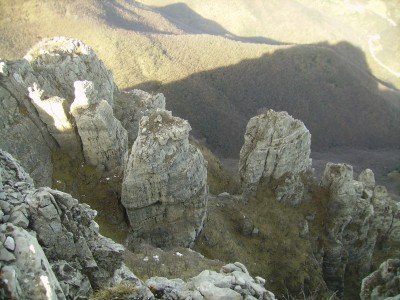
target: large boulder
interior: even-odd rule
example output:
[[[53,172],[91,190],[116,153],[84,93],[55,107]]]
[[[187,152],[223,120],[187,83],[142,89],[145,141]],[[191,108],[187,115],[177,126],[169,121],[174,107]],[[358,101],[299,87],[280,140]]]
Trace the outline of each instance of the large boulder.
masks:
[[[190,246],[202,228],[206,212],[208,190],[207,181],[207,163],[199,150],[189,144],[189,132],[191,128],[187,121],[172,116],[170,111],[158,110],[153,114],[143,117],[140,124],[138,137],[133,145],[129,160],[125,170],[121,197],[122,203],[126,209],[132,229],[131,240],[145,240],[157,246],[166,246],[173,245]]]
[[[247,125],[244,140],[244,144],[240,152],[239,172],[243,189],[245,193],[251,193],[256,190],[260,182],[266,182],[272,185],[278,200],[296,205],[302,201],[304,192],[304,187],[302,176],[308,172],[311,168],[310,150],[311,136],[308,130],[302,122],[293,118],[285,112],[276,112],[272,110],[268,111],[255,117],[251,118]]]

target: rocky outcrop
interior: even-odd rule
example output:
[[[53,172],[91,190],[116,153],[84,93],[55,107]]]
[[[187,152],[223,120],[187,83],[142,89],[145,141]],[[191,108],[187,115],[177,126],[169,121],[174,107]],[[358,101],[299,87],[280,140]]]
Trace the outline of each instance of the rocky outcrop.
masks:
[[[125,170],[121,197],[122,203],[126,209],[132,229],[131,239],[136,241],[143,239],[157,246],[166,246],[173,245],[190,246],[202,228],[206,210],[208,189],[207,184],[207,175],[206,162],[199,150],[190,144],[188,139],[191,128],[187,121],[172,116],[170,111],[158,110],[153,114],[143,117],[140,124],[138,137],[133,145],[129,160]]]
[[[175,299],[179,300],[188,299],[209,300],[224,299],[229,300],[254,299],[275,300],[275,295],[264,288],[265,280],[260,277],[252,278],[243,264],[237,262],[223,266],[219,273],[214,271],[205,270],[197,276],[190,279],[186,282],[180,279],[174,279],[170,280],[162,277],[153,277],[146,281],[146,285],[154,292],[158,299]]]
[[[0,175],[2,190],[0,194],[0,268],[3,275],[0,279],[0,295],[5,295],[19,299],[75,299],[75,297],[88,297],[93,288],[109,286],[123,280],[128,280],[140,284],[136,277],[123,266],[124,248],[111,240],[100,235],[97,223],[93,220],[97,213],[87,205],[80,203],[68,194],[47,188],[35,189],[31,179],[10,155],[0,150]]]
[[[367,300],[400,299],[400,259],[389,259],[381,264],[378,270],[375,271],[362,280],[361,291],[360,296],[361,300]]]
[[[97,97],[93,82],[89,81],[77,81],[74,83],[75,89],[75,99],[70,108],[71,112],[75,119],[76,124],[82,143],[83,152],[86,162],[91,165],[97,166],[102,165],[108,171],[123,166],[125,157],[128,149],[128,139],[126,130],[122,126],[119,120],[114,117],[112,108],[108,102]]]
[[[252,118],[248,123],[244,138],[244,144],[240,152],[239,172],[244,192],[254,192],[260,182],[268,182],[272,186],[279,201],[296,205],[302,201],[304,192],[304,187],[302,176],[311,169],[310,149],[311,137],[309,132],[302,122],[293,118],[285,112],[276,112],[272,110],[268,111],[258,116]]]
[[[22,165],[27,169],[38,185],[46,186],[51,184],[52,169],[51,158],[52,152],[58,145],[73,156],[81,152],[80,137],[76,135],[74,121],[69,112],[69,107],[74,99],[74,81],[89,80],[93,82],[94,98],[104,100],[112,107],[115,87],[112,76],[90,47],[78,40],[60,37],[50,39],[45,39],[34,46],[22,60],[8,61],[0,60],[0,138],[2,142],[2,148],[21,160]]]
[[[116,118],[121,121],[122,126],[128,131],[128,144],[129,148],[132,147],[133,142],[135,141],[138,134],[140,120],[143,116],[147,116],[153,113],[158,109],[165,109],[165,99],[164,95],[160,93],[155,95],[152,95],[144,91],[135,89],[136,90],[119,92],[115,94],[114,109],[114,113]]]
[[[66,99],[71,106],[74,98],[74,82],[84,80],[92,81],[94,86],[94,98],[106,100],[112,108],[113,104],[113,95],[115,88],[115,84],[111,73],[97,56],[94,50],[79,40],[63,37],[56,37],[49,39],[45,39],[33,46],[25,56],[24,59],[28,62],[32,69],[35,77],[34,81],[30,80],[29,87],[35,82],[44,92],[45,98],[56,96],[62,97]]]
[[[29,63],[25,60],[15,61],[3,61],[0,59],[1,68],[0,77],[0,133],[1,147],[21,160],[21,163],[34,179],[37,184],[44,185],[50,185],[52,173],[51,152],[56,147],[56,143],[48,131],[46,126],[41,120],[37,113],[35,108],[27,96],[27,91],[28,87],[35,79],[33,75],[33,70]]]
[[[377,242],[389,238],[398,239],[399,213],[400,205],[389,198],[385,188],[375,185],[374,173],[368,169],[360,173],[359,180],[354,180],[352,166],[345,164],[336,164],[328,163],[321,182],[322,187],[326,188],[329,192],[328,209],[330,218],[327,224],[327,237],[329,241],[325,248],[323,266],[323,274],[328,287],[333,290],[338,290],[340,295],[344,289],[344,278],[345,268],[350,269],[361,276],[370,270],[372,256]]]

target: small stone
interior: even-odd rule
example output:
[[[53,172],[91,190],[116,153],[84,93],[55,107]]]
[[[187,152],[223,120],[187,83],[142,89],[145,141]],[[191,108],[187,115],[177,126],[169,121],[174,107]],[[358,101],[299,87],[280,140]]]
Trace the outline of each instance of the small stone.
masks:
[[[1,261],[8,263],[16,260],[16,258],[14,254],[8,251],[4,248],[2,248],[1,250],[0,248],[0,253]]]
[[[4,243],[4,247],[9,250],[12,251],[16,250],[15,249],[15,243],[14,239],[10,236],[8,236],[5,241]]]
[[[256,276],[255,279],[256,283],[261,284],[263,286],[265,285],[266,281],[265,279],[259,276]]]

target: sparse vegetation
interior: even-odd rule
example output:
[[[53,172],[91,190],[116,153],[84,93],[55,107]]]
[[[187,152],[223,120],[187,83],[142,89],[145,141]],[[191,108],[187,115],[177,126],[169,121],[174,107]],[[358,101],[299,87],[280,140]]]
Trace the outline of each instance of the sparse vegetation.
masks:
[[[314,219],[310,224],[310,237],[316,238],[319,243],[324,243],[324,224],[327,212],[326,205],[326,195],[324,191],[315,191],[313,199],[296,208],[286,206],[277,202],[268,186],[262,186],[254,197],[245,203],[232,199],[216,199],[210,202],[208,219],[204,229],[194,248],[208,257],[225,261],[239,260],[246,264],[252,274],[261,276],[267,279],[266,287],[280,297],[287,295],[288,290],[292,297],[302,299],[302,291],[308,295],[317,290],[319,291],[319,297],[323,298],[327,295],[328,291],[323,280],[318,260],[313,253],[316,242],[299,236],[299,225],[307,215],[312,215]],[[249,218],[257,230],[255,234],[246,236],[241,233],[240,225],[242,218]]]
[[[127,283],[123,283],[112,287],[101,289],[95,292],[93,296],[89,298],[92,300],[125,300],[131,295],[135,293],[135,288],[131,285]]]

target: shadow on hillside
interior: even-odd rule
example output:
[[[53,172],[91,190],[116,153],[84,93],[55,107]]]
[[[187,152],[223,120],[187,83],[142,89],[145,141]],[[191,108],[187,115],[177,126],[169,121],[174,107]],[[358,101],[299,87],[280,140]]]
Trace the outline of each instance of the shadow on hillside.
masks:
[[[274,45],[284,45],[284,43],[271,39],[263,37],[242,37],[234,35],[216,22],[205,18],[191,9],[186,3],[177,3],[161,7],[152,7],[153,10],[158,12],[165,17],[172,23],[179,28],[191,34],[206,34],[222,36],[232,40],[251,43],[258,43]]]
[[[244,37],[236,36],[214,21],[204,18],[193,10],[187,5],[183,3],[178,3],[164,6],[164,7],[150,7],[127,0],[111,0],[100,2],[106,14],[104,19],[111,27],[115,27],[127,30],[133,30],[138,32],[155,33],[169,33],[157,30],[150,26],[146,26],[139,14],[135,13],[135,9],[148,9],[152,11],[157,12],[172,23],[176,27],[190,34],[207,34],[221,36],[233,40],[243,42],[276,45],[284,45],[286,44],[272,39],[261,37]],[[123,1],[124,5],[119,2]],[[131,18],[124,17],[124,15],[129,17]],[[135,21],[136,17],[139,20]]]
[[[379,83],[371,74],[362,51],[345,41],[336,45],[322,44],[286,47],[257,59],[245,60],[235,65],[194,74],[182,80],[163,85],[157,82],[149,82],[132,87],[165,93],[168,108],[176,115],[189,120],[196,137],[205,139],[208,146],[221,157],[238,157],[246,125],[250,118],[269,108],[279,111],[284,110],[303,121],[312,134],[312,150],[321,150],[336,146],[375,148],[400,147],[400,91],[391,90]]]
[[[139,32],[144,33],[169,33],[167,32],[159,31],[151,26],[147,25],[143,21],[143,17],[139,14],[135,12],[135,10],[142,7],[134,1],[122,0],[124,4],[123,6],[118,0],[110,0],[108,1],[101,1],[99,2],[102,7],[102,9],[105,13],[104,19],[110,27],[117,28]]]

